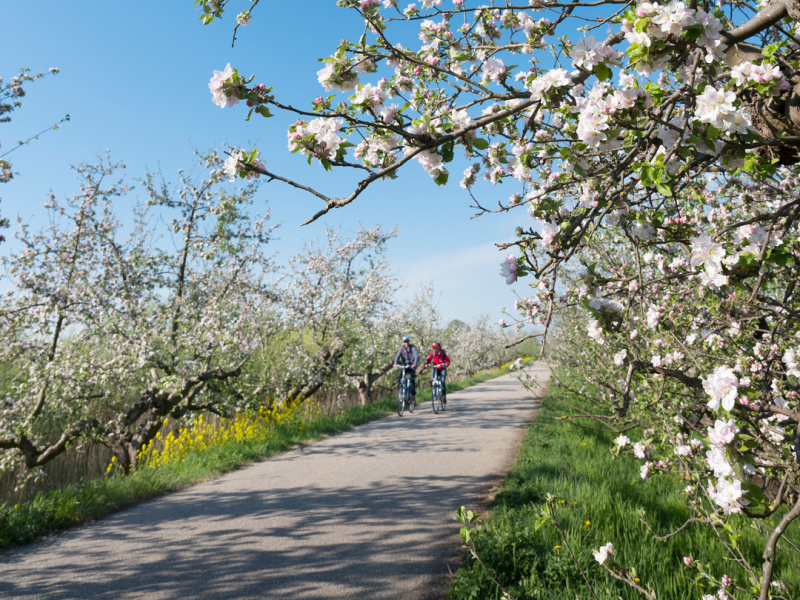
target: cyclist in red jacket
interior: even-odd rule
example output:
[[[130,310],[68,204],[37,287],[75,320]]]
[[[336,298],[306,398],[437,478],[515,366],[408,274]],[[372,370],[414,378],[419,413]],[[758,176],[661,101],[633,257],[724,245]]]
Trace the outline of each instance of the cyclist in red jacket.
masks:
[[[442,402],[446,404],[446,388],[445,381],[447,368],[450,364],[450,360],[446,353],[439,344],[434,342],[432,345],[432,350],[426,361],[426,366],[433,362],[433,368],[431,373],[432,379],[435,377],[438,370],[442,383]]]

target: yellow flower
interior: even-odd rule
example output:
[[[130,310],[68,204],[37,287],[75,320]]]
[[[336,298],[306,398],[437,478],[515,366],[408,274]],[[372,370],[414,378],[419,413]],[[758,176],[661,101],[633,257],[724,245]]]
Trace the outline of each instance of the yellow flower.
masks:
[[[591,521],[587,520],[585,523],[585,526],[589,526],[591,525]]]
[[[555,551],[556,550],[559,550],[563,548],[561,547],[563,546],[558,545],[554,546]]]
[[[640,583],[640,579],[638,578],[634,578],[634,582],[638,583],[639,581]]]

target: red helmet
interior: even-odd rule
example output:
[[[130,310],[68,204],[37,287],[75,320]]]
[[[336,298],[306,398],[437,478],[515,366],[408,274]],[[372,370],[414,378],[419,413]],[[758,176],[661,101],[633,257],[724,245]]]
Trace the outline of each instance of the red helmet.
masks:
[[[438,349],[439,348],[439,344],[435,342],[432,344],[432,348],[434,349]]]

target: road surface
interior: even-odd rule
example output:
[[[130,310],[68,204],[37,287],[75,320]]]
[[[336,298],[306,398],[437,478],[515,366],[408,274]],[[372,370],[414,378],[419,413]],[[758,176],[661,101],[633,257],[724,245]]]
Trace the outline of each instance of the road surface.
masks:
[[[0,554],[0,598],[144,600],[210,599],[404,599],[441,597],[448,562],[455,569],[459,552],[458,525],[451,519],[458,505],[475,506],[485,500],[511,463],[538,399],[509,375],[448,395],[448,411],[436,416],[426,402],[412,414],[384,418],[246,467],[214,480],[147,502],[35,544]],[[543,364],[531,367],[544,385],[550,375]]]

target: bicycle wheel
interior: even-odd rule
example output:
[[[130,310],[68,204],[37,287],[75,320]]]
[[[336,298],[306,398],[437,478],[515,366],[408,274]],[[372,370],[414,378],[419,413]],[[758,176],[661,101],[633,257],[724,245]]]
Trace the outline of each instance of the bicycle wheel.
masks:
[[[408,401],[408,409],[410,413],[413,413],[415,408],[416,404],[415,396],[410,396],[409,394]]]
[[[397,409],[398,416],[402,416],[405,408],[406,399],[405,394],[404,386],[405,385],[401,384],[398,390]]]
[[[435,414],[439,413],[441,409],[441,401],[440,388],[438,382],[434,382],[432,389],[432,407]]]

